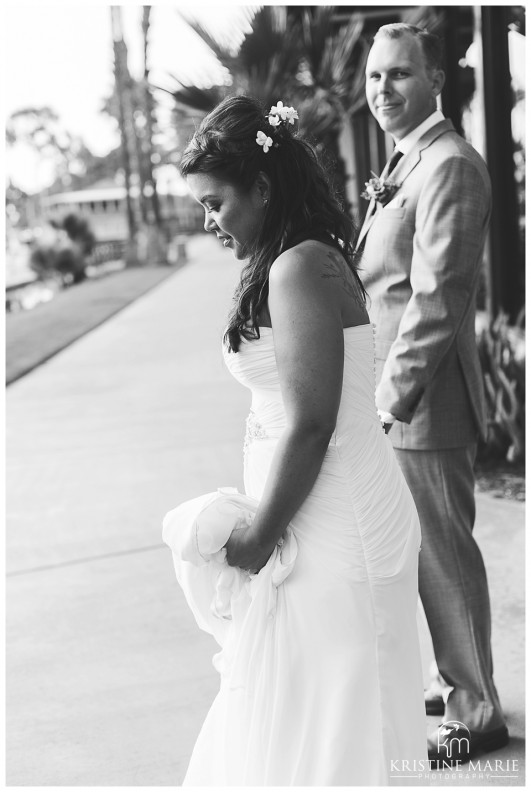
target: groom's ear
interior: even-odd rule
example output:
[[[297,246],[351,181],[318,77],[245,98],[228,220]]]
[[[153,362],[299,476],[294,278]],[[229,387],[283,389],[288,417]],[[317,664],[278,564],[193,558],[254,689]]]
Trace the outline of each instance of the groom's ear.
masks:
[[[441,69],[434,69],[431,75],[432,85],[432,93],[434,97],[438,96],[441,92],[445,83],[445,72]]]

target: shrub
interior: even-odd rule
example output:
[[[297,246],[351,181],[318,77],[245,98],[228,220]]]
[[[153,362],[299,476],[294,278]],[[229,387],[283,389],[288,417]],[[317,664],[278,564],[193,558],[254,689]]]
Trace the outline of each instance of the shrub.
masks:
[[[77,283],[85,279],[86,260],[94,248],[96,239],[86,220],[74,214],[68,214],[59,224],[52,221],[50,225],[55,231],[53,238],[45,242],[38,243],[31,252],[30,261],[31,266],[41,277],[46,274],[56,272],[60,274],[64,284]]]
[[[481,444],[478,455],[480,459],[495,458],[503,458],[512,463],[520,463],[524,461],[525,444],[525,344],[524,317],[523,312],[514,326],[509,325],[507,316],[502,313],[493,321],[489,321],[485,314],[478,314],[476,331],[479,354],[482,368],[487,408],[488,434],[486,442]]]

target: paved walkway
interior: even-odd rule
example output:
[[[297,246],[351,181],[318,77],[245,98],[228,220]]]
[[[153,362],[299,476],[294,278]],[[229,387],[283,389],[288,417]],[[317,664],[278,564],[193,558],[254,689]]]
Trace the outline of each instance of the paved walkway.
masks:
[[[220,352],[220,336],[238,270],[236,261],[211,238],[198,237],[189,244],[190,263],[102,325],[11,386],[7,391],[8,511],[7,550],[7,784],[15,786],[174,786],[181,782],[194,740],[218,685],[210,659],[216,648],[212,638],[198,631],[175,581],[169,550],[161,542],[161,518],[167,510],[183,500],[224,485],[242,486],[241,476],[243,423],[248,409],[248,394],[225,372]],[[518,779],[439,779],[435,785],[523,784],[523,506],[479,496],[477,534],[489,571],[494,614],[494,655],[497,681],[514,739],[507,749],[487,758],[519,759]]]

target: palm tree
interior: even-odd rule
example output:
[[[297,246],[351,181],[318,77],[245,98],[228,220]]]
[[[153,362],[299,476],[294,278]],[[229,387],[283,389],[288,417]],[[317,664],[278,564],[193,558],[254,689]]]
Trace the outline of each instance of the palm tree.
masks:
[[[240,93],[251,94],[266,104],[272,102],[279,95],[287,95],[288,84],[295,80],[298,62],[296,31],[291,24],[285,7],[275,6],[263,6],[251,19],[251,30],[247,33],[236,51],[229,44],[219,41],[200,23],[181,14],[187,23],[209,48],[229,76],[230,83],[204,88],[184,83],[174,75],[169,75],[177,85],[175,90],[161,89],[168,91],[175,99],[178,104],[208,113],[227,94]]]
[[[115,80],[115,90],[118,103],[118,114],[125,182],[127,215],[129,235],[126,256],[126,260],[129,266],[138,264],[137,245],[138,223],[133,199],[131,193],[131,183],[133,171],[132,164],[132,152],[134,136],[134,130],[132,126],[132,115],[131,80],[127,64],[127,49],[123,37],[121,19],[121,10],[119,6],[111,6],[111,20],[113,40]]]
[[[318,105],[324,101],[329,109],[331,117],[328,125],[332,127],[342,120],[345,115],[353,115],[365,102],[364,74],[360,67],[364,63],[367,45],[362,36],[364,25],[363,18],[354,13],[347,25],[337,30],[334,19],[336,9],[325,6],[317,6],[310,9],[305,7],[301,20],[301,30],[300,53],[304,82],[308,91],[308,98]]]
[[[143,101],[141,105],[145,121],[141,143],[141,189],[146,201],[150,203],[152,212],[147,211],[148,259],[159,263],[166,262],[166,247],[156,179],[153,167],[153,161],[154,147],[153,143],[154,127],[154,109],[149,76],[148,48],[151,10],[151,6],[143,6],[142,20],[144,73],[142,83],[142,94]]]
[[[155,224],[160,229],[162,225],[160,209],[155,175],[153,171],[152,162],[153,153],[154,115],[153,100],[149,78],[148,48],[151,10],[151,6],[143,6],[142,26],[143,36],[143,59],[144,69],[143,82],[145,126],[146,136],[146,142],[144,156],[148,182],[152,188],[151,201]]]
[[[364,65],[369,44],[363,37],[364,20],[361,16],[354,14],[346,25],[337,30],[334,7],[318,6],[304,9],[301,16],[301,23],[299,79],[300,83],[298,103],[301,133],[311,138],[320,154],[328,160],[333,176],[335,187],[346,205],[346,175],[340,152],[339,139],[343,126],[349,123],[351,118],[365,103],[365,92]]]
[[[304,7],[301,13],[293,15],[283,6],[263,6],[250,20],[250,28],[236,50],[218,40],[199,22],[187,19],[188,24],[210,49],[229,75],[227,84],[204,88],[186,83],[172,75],[176,88],[162,89],[170,93],[178,106],[203,116],[228,94],[241,93],[254,96],[267,105],[275,103],[281,98],[298,106],[301,132],[310,139],[322,153],[326,153],[336,162],[336,178],[339,191],[344,194],[344,179],[337,166],[340,159],[338,141],[341,128],[365,101],[363,71],[359,68],[364,62],[367,45],[362,36],[363,24],[361,17],[354,15],[347,25],[337,30],[334,8],[325,6]]]

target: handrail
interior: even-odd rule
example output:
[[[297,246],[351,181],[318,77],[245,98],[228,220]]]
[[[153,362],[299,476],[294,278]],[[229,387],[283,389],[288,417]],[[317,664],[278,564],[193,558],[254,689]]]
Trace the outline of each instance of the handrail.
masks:
[[[27,287],[27,286],[39,283],[42,283],[41,279],[37,277],[33,278],[34,279],[19,282],[10,284],[6,284],[5,289],[6,293],[11,292],[18,289]]]

